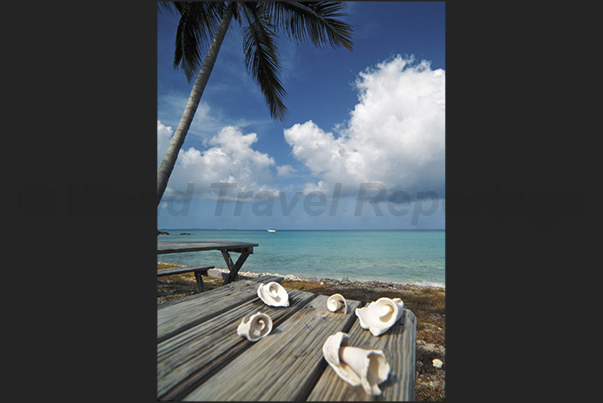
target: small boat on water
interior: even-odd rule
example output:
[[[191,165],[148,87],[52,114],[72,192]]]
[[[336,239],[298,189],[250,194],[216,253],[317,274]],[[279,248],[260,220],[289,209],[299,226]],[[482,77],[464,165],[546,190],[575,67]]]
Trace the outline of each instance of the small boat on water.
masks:
[[[268,229],[266,230],[269,232],[276,232],[276,231],[272,226],[272,218],[270,221],[270,225]]]

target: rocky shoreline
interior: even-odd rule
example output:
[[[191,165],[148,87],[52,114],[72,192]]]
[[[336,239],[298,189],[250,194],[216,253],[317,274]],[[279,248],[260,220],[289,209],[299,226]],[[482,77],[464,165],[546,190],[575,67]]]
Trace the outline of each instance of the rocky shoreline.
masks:
[[[243,279],[255,278],[267,275],[278,276],[282,277],[288,281],[317,283],[326,286],[340,286],[363,287],[382,288],[395,290],[402,289],[431,287],[440,288],[445,291],[445,285],[440,283],[426,282],[386,282],[374,280],[351,280],[347,277],[343,277],[341,280],[329,278],[303,277],[291,274],[284,275],[277,273],[262,272],[260,273],[244,271],[239,271],[239,277]],[[208,276],[213,278],[222,279],[229,272],[228,269],[216,268],[209,270]],[[159,262],[158,263],[170,264],[172,263]]]

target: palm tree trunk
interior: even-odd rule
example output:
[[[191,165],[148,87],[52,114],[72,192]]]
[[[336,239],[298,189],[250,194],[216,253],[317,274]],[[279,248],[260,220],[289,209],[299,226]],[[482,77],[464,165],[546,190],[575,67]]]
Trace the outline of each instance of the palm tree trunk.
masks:
[[[236,2],[230,2],[225,11],[196,79],[182,117],[162,161],[157,174],[157,203],[158,207],[173,169],[180,150],[199,104],[201,97],[214,65],[220,48],[230,23],[234,10],[236,6]]]

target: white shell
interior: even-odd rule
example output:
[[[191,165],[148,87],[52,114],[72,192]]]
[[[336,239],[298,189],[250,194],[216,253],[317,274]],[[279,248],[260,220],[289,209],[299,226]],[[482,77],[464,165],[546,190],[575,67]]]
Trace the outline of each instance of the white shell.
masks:
[[[340,294],[333,294],[328,298],[327,303],[327,307],[330,311],[335,312],[344,307],[343,311],[342,311],[344,314],[347,313],[347,303],[344,297]]]
[[[389,375],[390,367],[386,360],[382,350],[370,350],[348,346],[349,337],[346,333],[338,332],[335,335],[329,336],[323,345],[323,355],[325,359],[341,379],[353,386],[361,385],[367,394],[373,396],[381,395],[381,391],[377,385],[385,381]]]
[[[276,307],[281,306],[285,307],[289,306],[288,295],[286,291],[279,283],[275,282],[270,282],[265,284],[261,284],[258,286],[257,293],[260,299],[265,303],[270,306],[274,306]]]
[[[379,336],[385,332],[395,323],[401,318],[403,311],[403,301],[399,298],[392,299],[384,297],[372,302],[367,306],[363,308],[356,308],[355,312],[359,319],[360,326],[365,329],[369,329],[374,336]]]
[[[262,338],[267,335],[271,332],[273,323],[271,319],[268,315],[264,313],[259,312],[250,316],[249,320],[246,322],[244,317],[237,329],[237,333],[239,336],[246,337],[249,341],[254,342]]]

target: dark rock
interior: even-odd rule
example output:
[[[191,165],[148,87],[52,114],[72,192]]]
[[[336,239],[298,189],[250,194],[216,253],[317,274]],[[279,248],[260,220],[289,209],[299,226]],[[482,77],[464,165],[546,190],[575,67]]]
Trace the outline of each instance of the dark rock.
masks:
[[[180,235],[192,235],[189,233],[180,233]]]
[[[167,232],[161,231],[158,230],[157,236],[158,234],[158,236],[161,235],[171,235]]]

